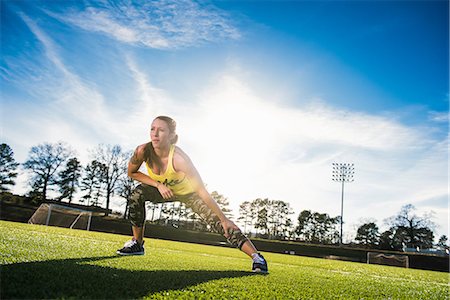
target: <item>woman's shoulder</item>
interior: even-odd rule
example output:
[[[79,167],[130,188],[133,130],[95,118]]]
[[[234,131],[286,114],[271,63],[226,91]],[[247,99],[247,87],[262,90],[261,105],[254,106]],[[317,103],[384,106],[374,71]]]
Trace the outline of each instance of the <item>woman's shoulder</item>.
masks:
[[[175,145],[174,146],[174,160],[175,158],[179,159],[183,159],[184,160],[189,159],[188,155],[179,147]]]
[[[177,170],[183,169],[191,164],[191,161],[189,157],[180,147],[176,146],[175,147],[173,158],[173,160],[174,168]]]
[[[144,155],[146,148],[148,144],[149,143],[143,143],[145,144],[138,145],[136,148],[135,152],[138,156],[143,155]]]

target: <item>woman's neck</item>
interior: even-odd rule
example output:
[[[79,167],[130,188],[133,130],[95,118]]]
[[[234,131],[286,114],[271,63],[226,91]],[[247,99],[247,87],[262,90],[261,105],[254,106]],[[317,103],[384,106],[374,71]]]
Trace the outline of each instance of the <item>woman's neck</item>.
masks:
[[[164,158],[168,156],[170,151],[170,145],[162,147],[154,147],[154,150],[157,156],[161,158]]]

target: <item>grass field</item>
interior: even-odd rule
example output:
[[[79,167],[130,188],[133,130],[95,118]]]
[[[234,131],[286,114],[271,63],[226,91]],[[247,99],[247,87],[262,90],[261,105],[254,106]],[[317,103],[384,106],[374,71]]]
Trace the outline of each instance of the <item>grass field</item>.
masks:
[[[264,253],[269,263],[270,275],[251,274],[251,260],[236,249],[151,239],[146,239],[146,252],[145,256],[122,257],[116,256],[115,252],[129,237],[118,235],[0,221],[1,299],[19,298],[48,299],[112,299],[160,298],[203,299],[448,299],[449,287],[449,274],[445,273],[303,257],[268,253]]]

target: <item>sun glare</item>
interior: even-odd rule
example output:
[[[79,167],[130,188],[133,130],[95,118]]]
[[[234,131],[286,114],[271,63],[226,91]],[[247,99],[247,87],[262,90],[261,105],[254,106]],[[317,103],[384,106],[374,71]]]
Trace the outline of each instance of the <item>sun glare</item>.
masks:
[[[267,158],[273,151],[273,147],[277,144],[274,140],[273,116],[270,105],[253,95],[249,89],[235,78],[229,77],[224,77],[219,84],[206,90],[202,96],[194,123],[190,120],[188,138],[194,147],[202,147],[194,149],[193,158],[206,183],[211,188],[229,190],[231,186],[235,195],[248,194],[253,185],[258,183],[254,180],[270,169],[270,163]]]

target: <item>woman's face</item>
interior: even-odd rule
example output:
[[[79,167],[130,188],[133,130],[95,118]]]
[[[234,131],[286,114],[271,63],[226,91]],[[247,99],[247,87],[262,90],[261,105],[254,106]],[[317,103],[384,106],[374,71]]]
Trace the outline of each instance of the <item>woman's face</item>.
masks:
[[[173,133],[171,133],[167,123],[164,121],[160,119],[155,119],[152,123],[150,133],[151,141],[154,147],[158,147],[171,145],[170,144],[170,142],[173,137]]]

